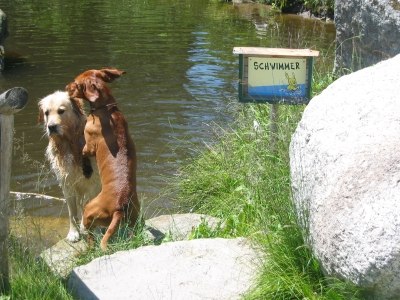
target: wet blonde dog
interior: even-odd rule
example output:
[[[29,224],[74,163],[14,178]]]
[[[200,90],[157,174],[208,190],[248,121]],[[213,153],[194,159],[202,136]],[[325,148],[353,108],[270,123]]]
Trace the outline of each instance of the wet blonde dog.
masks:
[[[48,137],[48,145],[46,151],[46,155],[55,174],[62,190],[68,207],[69,217],[69,230],[66,239],[71,242],[77,242],[80,238],[80,229],[83,230],[83,226],[78,227],[79,222],[82,217],[82,210],[87,201],[91,199],[99,193],[100,189],[100,181],[95,160],[96,159],[82,158],[82,151],[84,144],[84,129],[86,122],[86,115],[84,114],[82,102],[76,99],[71,99],[66,91],[57,91],[49,95],[39,101],[39,122],[44,124],[45,133]]]
[[[101,192],[84,207],[83,225],[89,232],[89,241],[93,242],[92,229],[99,226],[108,227],[100,243],[101,249],[106,250],[109,238],[115,233],[122,221],[123,221],[133,228],[138,218],[140,209],[136,188],[136,155],[134,142],[129,133],[127,121],[122,113],[118,108],[116,101],[106,83],[110,83],[126,72],[113,68],[98,70],[88,70],[77,76],[66,88],[72,99],[83,99],[89,103],[91,110],[84,131],[85,140],[86,144],[83,149],[83,155],[89,157],[95,156],[99,170],[102,186]]]

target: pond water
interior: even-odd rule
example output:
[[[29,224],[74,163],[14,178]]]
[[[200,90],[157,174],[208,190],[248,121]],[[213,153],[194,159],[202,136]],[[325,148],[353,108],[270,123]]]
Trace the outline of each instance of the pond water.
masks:
[[[309,48],[321,51],[321,55],[316,62],[317,66],[332,67],[335,32],[334,25],[315,20],[307,20],[300,17],[271,14],[268,7],[261,5],[234,5],[218,1],[196,0],[159,0],[103,1],[88,0],[84,1],[12,1],[0,0],[0,8],[8,15],[10,35],[5,44],[6,54],[6,70],[0,76],[0,92],[15,86],[24,86],[29,92],[29,102],[24,110],[15,116],[15,140],[11,190],[21,192],[33,192],[62,197],[62,193],[44,161],[44,152],[47,142],[41,126],[37,124],[37,101],[56,90],[62,89],[78,74],[87,69],[111,66],[125,70],[126,74],[111,85],[113,93],[128,120],[131,133],[136,143],[138,154],[138,191],[148,215],[158,214],[173,209],[173,203],[161,196],[160,191],[166,186],[183,162],[213,138],[210,127],[214,122],[226,127],[231,121],[229,107],[237,98],[238,58],[231,53],[234,46]],[[56,229],[63,237],[67,230],[65,213],[43,217],[44,227]]]

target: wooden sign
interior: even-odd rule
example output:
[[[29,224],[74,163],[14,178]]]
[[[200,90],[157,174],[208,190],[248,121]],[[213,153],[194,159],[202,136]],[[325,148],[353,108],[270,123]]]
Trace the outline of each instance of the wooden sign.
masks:
[[[306,103],[310,100],[312,75],[313,57],[319,56],[319,52],[307,49],[290,49],[268,48],[240,47],[234,47],[233,54],[239,54],[239,102],[261,102],[291,104],[301,104]]]

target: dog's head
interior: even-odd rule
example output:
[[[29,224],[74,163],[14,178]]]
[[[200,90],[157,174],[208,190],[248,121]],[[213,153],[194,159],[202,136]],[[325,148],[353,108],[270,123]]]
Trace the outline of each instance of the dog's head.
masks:
[[[77,76],[73,82],[69,83],[66,87],[66,89],[70,97],[76,99],[83,99],[89,102],[98,107],[114,102],[114,99],[112,98],[110,90],[106,84],[112,82],[126,72],[113,68],[106,68],[108,69],[94,70],[88,70],[84,72]]]
[[[79,100],[70,98],[67,92],[61,91],[57,91],[40,100],[38,104],[39,108],[39,112],[38,121],[44,124],[44,128],[48,137],[60,136],[64,136],[72,133],[75,134],[77,129],[84,125],[86,118],[83,111],[83,103]]]

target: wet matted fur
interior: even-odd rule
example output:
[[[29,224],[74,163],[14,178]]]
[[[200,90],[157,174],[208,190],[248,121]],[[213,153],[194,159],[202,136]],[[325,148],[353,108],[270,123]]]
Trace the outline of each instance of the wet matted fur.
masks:
[[[75,242],[79,240],[80,236],[78,225],[79,221],[82,217],[83,208],[87,201],[96,196],[100,190],[100,182],[95,159],[86,160],[82,158],[82,151],[84,144],[84,138],[83,134],[86,121],[86,116],[83,111],[82,107],[82,103],[76,100],[70,99],[67,92],[61,91],[57,91],[40,100],[38,104],[39,106],[39,122],[43,123],[45,132],[49,140],[46,150],[46,156],[50,163],[52,169],[56,175],[59,184],[62,190],[68,206],[70,227],[66,238],[68,241]]]

